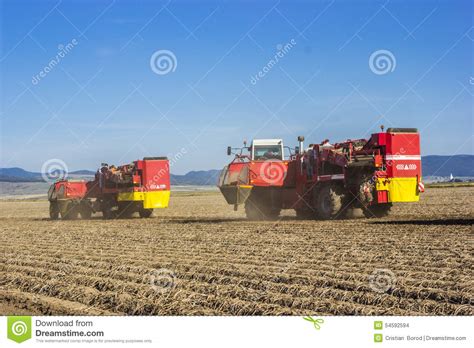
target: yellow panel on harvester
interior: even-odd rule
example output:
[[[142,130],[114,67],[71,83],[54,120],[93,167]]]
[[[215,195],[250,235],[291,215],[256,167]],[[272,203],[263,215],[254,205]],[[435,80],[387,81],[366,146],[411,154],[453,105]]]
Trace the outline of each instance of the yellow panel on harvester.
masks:
[[[118,197],[118,201],[143,201],[143,206],[145,209],[166,208],[168,207],[170,196],[170,190],[162,190],[160,191],[136,192],[127,192],[119,193]]]
[[[144,199],[144,193],[142,192],[134,191],[132,192],[122,192],[118,194],[117,199],[119,201],[143,201]]]
[[[402,178],[391,178],[386,185],[388,188],[389,194],[388,196],[389,202],[415,202],[419,201],[418,181],[416,177],[412,178]]]
[[[144,192],[144,198],[143,205],[145,209],[165,208],[169,206],[168,205],[170,197],[170,191],[168,190],[164,190],[160,191],[154,191]]]

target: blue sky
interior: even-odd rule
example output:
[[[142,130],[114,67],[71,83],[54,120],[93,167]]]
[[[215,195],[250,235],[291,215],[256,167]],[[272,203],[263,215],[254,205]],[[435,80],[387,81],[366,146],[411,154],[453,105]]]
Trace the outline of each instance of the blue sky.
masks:
[[[184,173],[190,170],[220,168],[230,159],[225,155],[227,145],[239,146],[245,138],[283,138],[287,145],[295,146],[297,135],[305,135],[308,142],[319,142],[327,137],[333,141],[365,137],[378,130],[379,125],[420,128],[423,154],[473,153],[473,101],[474,87],[473,46],[474,34],[471,1],[225,1],[1,1],[1,167],[21,167],[37,172],[49,159],[62,159],[71,170],[96,168],[102,162],[121,164],[146,156],[165,155],[178,158],[173,164],[172,173]],[[158,51],[172,52],[170,69],[151,58]],[[386,66],[370,65],[369,61],[383,63],[385,58]],[[252,79],[261,72],[258,81]]]

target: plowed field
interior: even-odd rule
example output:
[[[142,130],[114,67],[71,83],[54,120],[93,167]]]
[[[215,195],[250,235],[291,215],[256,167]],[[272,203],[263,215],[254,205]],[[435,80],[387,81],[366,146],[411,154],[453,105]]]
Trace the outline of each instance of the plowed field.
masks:
[[[419,203],[396,206],[389,217],[381,219],[356,218],[336,221],[311,221],[297,220],[292,212],[286,212],[280,221],[256,222],[246,221],[242,210],[235,213],[218,193],[174,195],[169,209],[157,211],[151,219],[122,219],[105,221],[98,217],[91,220],[53,221],[48,220],[48,202],[0,201],[0,314],[91,315],[280,315],[351,315],[474,315],[473,256],[473,187],[428,189]]]

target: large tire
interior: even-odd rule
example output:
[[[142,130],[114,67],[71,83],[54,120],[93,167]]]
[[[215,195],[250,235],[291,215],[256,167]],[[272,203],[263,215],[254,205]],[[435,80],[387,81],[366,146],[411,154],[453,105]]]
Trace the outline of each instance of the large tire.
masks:
[[[90,219],[92,215],[92,209],[89,203],[85,201],[84,201],[80,203],[80,208],[79,212],[82,219]]]
[[[61,218],[65,220],[74,220],[78,218],[79,212],[78,205],[73,202],[65,202],[60,212]]]
[[[112,205],[109,201],[105,200],[104,199],[101,203],[101,212],[102,210],[103,219],[112,219],[116,216],[115,215],[112,209]]]
[[[366,218],[379,218],[384,217],[388,215],[392,206],[392,203],[385,203],[377,204],[377,194],[375,181],[370,174],[366,174],[361,177],[361,181],[359,187],[359,195],[358,199],[362,207],[363,213]]]
[[[118,203],[118,210],[117,217],[120,218],[131,218],[136,211],[136,206],[135,202],[122,201]]]
[[[334,185],[326,185],[322,184],[324,185],[315,190],[315,195],[314,200],[316,211],[316,217],[323,220],[332,219],[338,218],[342,212],[343,204],[343,195],[342,191]]]
[[[301,220],[311,219],[315,217],[315,212],[312,210],[308,209],[295,209],[297,219],[303,219]]]
[[[351,216],[353,208],[353,202],[354,198],[351,194],[346,192],[343,196],[342,199],[342,205],[337,215],[337,219],[346,219],[350,217],[348,216]]]
[[[385,203],[387,204],[378,204],[366,207],[363,208],[363,213],[366,218],[381,218],[389,215],[390,210],[393,204],[389,203]]]
[[[257,221],[266,220],[273,220],[277,219],[280,214],[281,210],[280,208],[273,207],[269,204],[265,203],[262,199],[256,198],[259,197],[255,195],[251,196],[245,201],[245,209],[246,215],[249,220]]]
[[[376,198],[376,193],[375,182],[370,174],[365,174],[361,176],[358,191],[358,198],[357,196],[358,201],[362,206],[363,209],[368,206],[372,204]]]
[[[152,216],[153,210],[154,209],[149,209],[141,208],[139,211],[139,216],[142,218],[148,218]]]
[[[51,200],[49,210],[49,215],[52,220],[56,220],[59,218],[60,212],[59,207],[57,202]]]

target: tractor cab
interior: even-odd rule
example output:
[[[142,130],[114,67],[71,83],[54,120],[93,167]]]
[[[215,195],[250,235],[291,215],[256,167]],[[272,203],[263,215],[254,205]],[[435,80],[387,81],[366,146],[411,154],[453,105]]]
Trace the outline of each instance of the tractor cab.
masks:
[[[278,160],[282,161],[284,158],[284,148],[282,139],[253,139],[250,149],[251,153],[251,160],[255,161]]]

